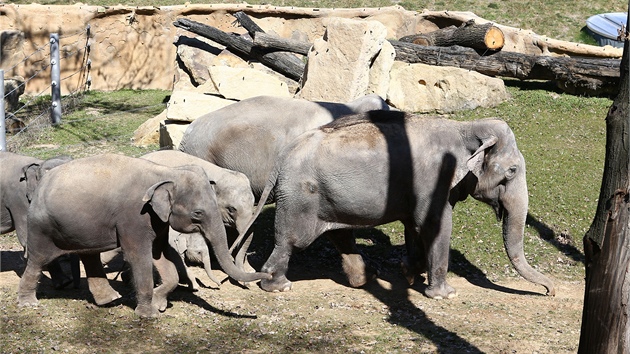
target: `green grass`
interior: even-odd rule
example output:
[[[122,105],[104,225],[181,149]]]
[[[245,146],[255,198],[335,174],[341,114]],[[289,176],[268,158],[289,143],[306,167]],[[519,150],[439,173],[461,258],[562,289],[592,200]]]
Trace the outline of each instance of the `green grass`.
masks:
[[[144,148],[134,146],[130,144],[134,131],[149,118],[155,116],[164,110],[168,99],[169,91],[156,90],[122,90],[113,92],[88,92],[81,96],[70,100],[66,97],[63,102],[72,102],[65,105],[61,123],[52,127],[47,124],[26,121],[34,126],[14,137],[9,136],[7,145],[9,150],[18,150],[24,154],[45,158],[66,154],[76,157],[81,157],[93,154],[97,152],[115,151],[132,156],[138,156],[150,150],[157,149],[157,145]],[[22,113],[28,116],[29,112]],[[45,115],[44,121],[49,118]],[[35,108],[41,108],[39,104]]]

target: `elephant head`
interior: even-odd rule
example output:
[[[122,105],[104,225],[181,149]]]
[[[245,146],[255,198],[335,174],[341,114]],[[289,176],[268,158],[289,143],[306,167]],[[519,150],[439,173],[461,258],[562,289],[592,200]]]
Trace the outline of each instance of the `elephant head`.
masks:
[[[228,250],[227,237],[214,191],[203,169],[197,166],[186,166],[173,169],[180,172],[177,184],[172,181],[164,181],[156,183],[147,190],[143,200],[149,204],[155,213],[163,222],[167,222],[174,230],[184,233],[200,232],[212,247],[223,270],[231,277],[238,281],[248,282],[264,278],[270,278],[270,275],[262,273],[246,273],[237,268]]]
[[[40,162],[32,163],[23,167],[22,170],[23,175],[21,180],[26,181],[26,196],[28,201],[30,202],[32,198],[32,195],[40,180],[45,173],[53,168],[72,160],[72,157],[68,156],[59,156]]]
[[[527,187],[525,161],[516,144],[514,134],[504,121],[496,119],[488,119],[470,123],[470,129],[464,133],[468,151],[472,152],[466,164],[466,168],[457,172],[458,176],[467,175],[461,181],[455,180],[454,184],[467,183],[466,193],[477,199],[490,205],[494,210],[498,219],[503,221],[503,236],[504,246],[511,262],[520,275],[532,282],[545,286],[549,295],[555,295],[555,289],[552,281],[531,267],[524,256],[523,243],[524,230],[528,207],[528,191]],[[460,200],[466,197],[461,194],[453,196]]]

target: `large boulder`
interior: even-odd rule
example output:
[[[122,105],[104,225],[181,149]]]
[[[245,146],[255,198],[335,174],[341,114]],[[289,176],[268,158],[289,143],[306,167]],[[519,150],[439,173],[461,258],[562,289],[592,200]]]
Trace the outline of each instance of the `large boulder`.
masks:
[[[473,109],[477,107],[492,107],[508,99],[509,95],[505,87],[503,80],[487,76],[473,71],[452,67],[441,67],[422,64],[412,64],[401,62],[395,62],[391,71],[391,79],[387,99],[390,104],[401,110],[412,112],[430,112],[447,113],[460,110]]]
[[[380,53],[387,36],[387,29],[381,22],[338,18],[332,18],[324,20],[326,31],[323,37],[315,40],[308,56],[308,60],[302,81],[303,85],[298,95],[299,98],[315,101],[347,102],[369,93],[368,88],[370,84],[370,72],[376,57]]]

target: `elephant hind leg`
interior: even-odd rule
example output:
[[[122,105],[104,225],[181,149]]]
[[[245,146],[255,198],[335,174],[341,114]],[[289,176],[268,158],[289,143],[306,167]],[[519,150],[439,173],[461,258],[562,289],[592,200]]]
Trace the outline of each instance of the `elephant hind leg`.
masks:
[[[39,304],[36,296],[36,290],[42,269],[42,265],[37,263],[33,260],[27,259],[27,265],[25,270],[21,277],[18,289],[18,306],[22,307],[29,306],[35,306]]]
[[[64,253],[64,252],[55,246],[53,242],[37,234],[37,236],[33,230],[32,234],[33,239],[41,239],[41,242],[35,243],[28,249],[26,262],[26,266],[18,287],[18,306],[36,306],[38,302],[36,293],[37,289],[37,284],[42,273],[43,267]]]
[[[119,293],[111,287],[107,278],[101,262],[100,254],[84,254],[80,256],[80,258],[84,265],[86,273],[89,289],[93,296],[95,303],[100,306],[107,304],[121,297]]]
[[[424,243],[420,238],[419,231],[416,225],[411,222],[407,221],[403,223],[404,227],[405,243],[407,254],[401,263],[402,271],[410,286],[415,283],[416,277],[427,271],[427,257]]]
[[[376,278],[377,272],[370,267],[367,267],[356,245],[356,242],[353,230],[340,229],[338,230],[332,230],[327,232],[326,235],[335,246],[340,253],[342,258],[342,266],[351,286],[354,287],[359,287],[365,285],[368,281]]]

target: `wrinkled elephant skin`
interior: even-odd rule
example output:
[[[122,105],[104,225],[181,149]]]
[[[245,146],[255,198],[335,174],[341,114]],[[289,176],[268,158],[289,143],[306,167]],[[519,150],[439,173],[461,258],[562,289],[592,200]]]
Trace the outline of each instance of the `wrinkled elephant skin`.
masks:
[[[27,229],[27,212],[32,194],[45,172],[72,159],[66,156],[55,157],[47,160],[43,160],[0,150],[0,192],[0,234],[4,234],[15,230],[21,246],[26,247]],[[58,289],[63,288],[74,281],[74,286],[78,287],[80,274],[79,269],[78,258],[71,258],[73,274],[72,279],[64,274],[58,261],[51,262],[48,266],[53,286]]]
[[[373,94],[361,97],[349,103],[315,102],[299,99],[269,96],[259,96],[243,100],[197,118],[188,127],[181,141],[180,150],[206,160],[224,168],[244,173],[250,181],[252,190],[257,201],[265,186],[279,153],[289,142],[302,133],[328,123],[342,116],[374,110],[389,110],[390,108],[382,98]]]
[[[71,161],[44,174],[29,206],[27,248],[30,255],[18,289],[18,302],[21,307],[37,304],[36,289],[42,266],[59,256],[68,253],[79,253],[84,264],[90,290],[96,298],[107,300],[111,296],[99,254],[120,246],[133,273],[137,302],[135,313],[143,317],[151,317],[166,309],[168,294],[177,286],[177,271],[167,251],[169,226],[178,231],[187,233],[199,232],[207,238],[225,272],[239,281],[252,281],[270,276],[260,273],[247,274],[236,268],[228,252],[226,236],[213,189],[202,168],[191,166],[174,169],[144,160],[112,154],[104,154]],[[163,283],[154,289],[152,266],[155,264]]]
[[[434,117],[423,117],[392,111],[375,111],[346,117],[299,136],[281,155],[276,171],[265,188],[262,197],[269,194],[275,183],[276,206],[275,229],[275,248],[261,270],[274,276],[271,280],[262,280],[261,287],[268,291],[283,291],[292,288],[286,276],[289,259],[293,250],[307,247],[324,232],[342,254],[342,263],[351,286],[361,286],[369,278],[362,259],[356,247],[351,229],[379,225],[398,220],[404,224],[407,253],[406,267],[409,280],[427,270],[428,285],[424,293],[431,298],[451,298],[457,293],[446,281],[452,225],[452,209],[457,202],[471,196],[490,205],[503,221],[503,236],[505,248],[514,267],[527,280],[545,286],[549,295],[556,294],[552,281],[531,267],[526,261],[523,251],[523,235],[528,205],[528,195],[525,174],[525,161],[517,147],[514,135],[506,123],[498,119],[487,119],[469,122],[460,122]]]

